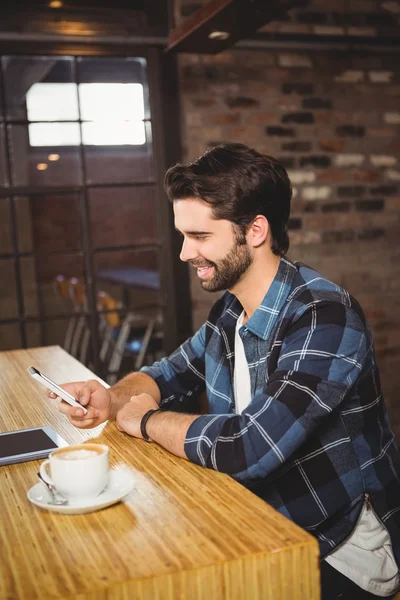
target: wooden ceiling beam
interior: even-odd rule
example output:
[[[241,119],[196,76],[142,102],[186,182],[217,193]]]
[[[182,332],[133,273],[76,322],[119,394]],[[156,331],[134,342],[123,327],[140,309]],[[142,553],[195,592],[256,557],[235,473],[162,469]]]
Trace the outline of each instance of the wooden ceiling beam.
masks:
[[[169,36],[166,51],[205,53],[210,54],[217,53],[230,47],[240,40],[250,37],[261,27],[283,12],[297,4],[298,0],[210,0],[182,22],[182,24],[172,30]],[[215,32],[221,32],[220,36]]]

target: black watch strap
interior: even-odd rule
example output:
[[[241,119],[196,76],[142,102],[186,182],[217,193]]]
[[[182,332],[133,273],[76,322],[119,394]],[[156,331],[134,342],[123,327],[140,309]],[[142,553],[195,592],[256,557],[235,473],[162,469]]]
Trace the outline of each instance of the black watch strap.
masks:
[[[146,426],[147,422],[153,413],[161,411],[163,409],[157,408],[159,409],[151,409],[143,415],[143,416],[140,423],[140,431],[142,436],[144,440],[150,442],[152,441],[150,437],[148,435],[146,430]]]

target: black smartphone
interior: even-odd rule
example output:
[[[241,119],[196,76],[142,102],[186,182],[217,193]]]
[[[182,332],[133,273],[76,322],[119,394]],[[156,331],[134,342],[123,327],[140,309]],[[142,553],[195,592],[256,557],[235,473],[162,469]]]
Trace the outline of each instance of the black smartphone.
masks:
[[[43,427],[0,433],[0,466],[45,458],[56,448],[70,446],[55,430],[48,426]]]

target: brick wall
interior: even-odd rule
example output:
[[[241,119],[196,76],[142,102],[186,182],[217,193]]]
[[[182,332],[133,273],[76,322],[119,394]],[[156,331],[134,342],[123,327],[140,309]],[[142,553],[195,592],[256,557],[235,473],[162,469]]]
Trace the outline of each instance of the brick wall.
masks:
[[[280,159],[287,168],[294,188],[290,226],[291,242],[289,257],[309,264],[348,290],[359,300],[367,314],[375,339],[385,395],[391,411],[393,425],[400,438],[400,405],[397,396],[400,389],[400,317],[398,311],[400,287],[400,159],[400,72],[397,55],[359,55],[324,51],[300,53],[265,50],[259,51],[232,50],[215,56],[180,55],[180,78],[183,112],[183,140],[186,159],[192,159],[204,152],[206,148],[221,141],[241,142]],[[192,278],[194,324],[196,328],[203,322],[216,296],[202,291],[193,271]]]

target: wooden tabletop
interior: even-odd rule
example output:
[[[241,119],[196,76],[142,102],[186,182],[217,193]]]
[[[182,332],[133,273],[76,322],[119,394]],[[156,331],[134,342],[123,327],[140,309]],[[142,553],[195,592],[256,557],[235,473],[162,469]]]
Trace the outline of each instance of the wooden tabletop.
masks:
[[[25,494],[35,484],[39,461],[0,467],[0,599],[59,598],[149,600],[212,600],[216,599],[243,600],[319,600],[319,564],[318,547],[314,538],[288,520],[228,476],[198,466],[173,456],[157,445],[132,438],[118,431],[113,421],[87,431],[76,430],[56,409],[56,401],[45,398],[43,388],[26,373],[27,366],[33,365],[59,383],[94,378],[93,374],[58,346],[0,353],[0,432],[49,425],[70,443],[78,443],[88,439],[109,445],[112,466],[124,463],[130,466],[135,479],[135,489],[124,502],[95,513],[83,515],[63,515],[43,510],[31,504]]]

